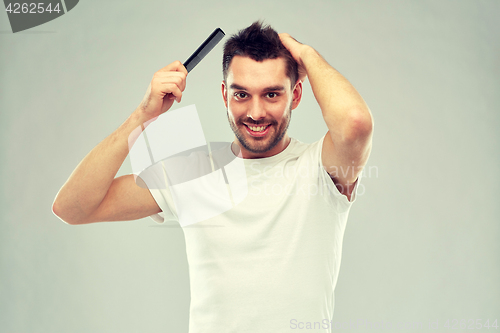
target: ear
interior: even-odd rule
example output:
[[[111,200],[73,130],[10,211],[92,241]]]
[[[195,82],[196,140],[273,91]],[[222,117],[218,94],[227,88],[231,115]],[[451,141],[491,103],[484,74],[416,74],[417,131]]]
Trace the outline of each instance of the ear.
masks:
[[[221,85],[221,89],[222,95],[226,109],[227,109],[227,90],[226,88],[225,81],[223,80]]]
[[[294,87],[293,91],[292,92],[292,99],[293,97],[292,104],[292,109],[295,109],[299,104],[301,100],[302,96],[302,81],[300,80],[298,80]]]

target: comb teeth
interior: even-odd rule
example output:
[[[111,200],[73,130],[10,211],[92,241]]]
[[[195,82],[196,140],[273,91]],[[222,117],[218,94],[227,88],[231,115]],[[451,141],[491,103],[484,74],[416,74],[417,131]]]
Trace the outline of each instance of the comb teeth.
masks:
[[[220,28],[216,28],[212,33],[184,63],[184,66],[189,73],[220,41],[226,35]]]

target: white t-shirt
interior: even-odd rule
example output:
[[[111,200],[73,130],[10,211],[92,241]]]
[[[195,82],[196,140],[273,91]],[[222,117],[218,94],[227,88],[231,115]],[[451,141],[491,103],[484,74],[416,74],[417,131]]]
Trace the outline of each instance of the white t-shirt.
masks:
[[[185,187],[177,191],[174,185],[165,187],[165,178],[171,180],[161,163],[157,165],[146,182],[163,213],[151,217],[157,222],[176,220],[182,215],[184,222],[180,222],[184,232],[189,270],[191,295],[189,333],[252,332],[296,332],[309,323],[315,332],[330,332],[334,306],[334,291],[340,267],[343,236],[350,207],[355,198],[358,181],[349,202],[338,190],[321,163],[322,139],[312,144],[305,144],[293,139],[284,151],[271,157],[258,159],[242,159],[234,156],[229,145],[221,150],[235,160],[225,166],[226,176],[219,173],[217,185],[191,185],[192,196]],[[210,206],[219,201],[226,202],[213,210],[201,208],[209,218],[202,220],[204,216],[187,217],[179,210],[194,211],[197,207]],[[188,169],[200,163],[201,175],[206,175],[217,168],[201,161],[200,156],[190,156]],[[184,185],[190,182],[188,177],[184,177]],[[223,191],[216,194],[215,187]],[[247,177],[241,177],[242,169]],[[219,194],[226,191],[224,198]]]

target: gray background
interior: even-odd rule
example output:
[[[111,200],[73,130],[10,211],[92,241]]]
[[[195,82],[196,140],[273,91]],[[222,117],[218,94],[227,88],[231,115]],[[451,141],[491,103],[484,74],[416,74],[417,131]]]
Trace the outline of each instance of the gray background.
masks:
[[[343,261],[337,288],[334,321],[340,324],[354,320],[383,321],[391,323],[422,322],[425,326],[404,331],[424,332],[427,324],[439,320],[438,332],[447,332],[445,320],[500,320],[499,131],[500,120],[499,1],[285,1],[221,2],[196,1],[82,1],[70,12],[53,21],[21,33],[12,34],[5,11],[0,14],[1,209],[0,240],[0,331],[8,332],[187,332],[190,286],[181,228],[157,225],[150,219],[69,227],[50,212],[54,196],[78,163],[92,148],[120,125],[140,102],[155,71],[178,59],[184,61],[216,26],[231,34],[259,19],[313,47],[352,82],[366,100],[375,118],[374,146],[358,198],[351,211],[344,241]],[[233,140],[220,94],[221,44],[188,76],[188,85],[181,106],[196,104],[207,140],[228,141]],[[289,134],[306,143],[318,140],[327,130],[307,82],[303,102],[293,113]],[[126,160],[119,174],[130,173],[130,160]],[[346,329],[340,332],[370,332],[371,328]]]

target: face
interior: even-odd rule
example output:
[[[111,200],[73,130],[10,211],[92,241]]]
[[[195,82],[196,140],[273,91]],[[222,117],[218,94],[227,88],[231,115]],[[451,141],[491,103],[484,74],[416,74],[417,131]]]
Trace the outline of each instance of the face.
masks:
[[[298,82],[292,90],[289,78],[286,74],[286,64],[283,58],[269,59],[259,62],[247,57],[235,56],[232,60],[228,70],[226,81],[222,83],[222,92],[230,125],[236,137],[235,143],[240,147],[243,158],[257,158],[273,156],[285,149],[289,142],[289,138],[286,132],[291,118],[291,110],[296,108],[300,102],[302,90],[302,83]]]

